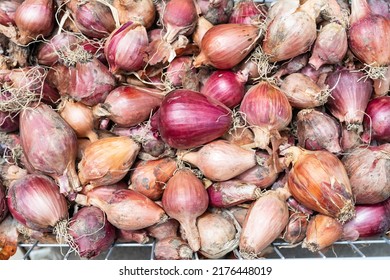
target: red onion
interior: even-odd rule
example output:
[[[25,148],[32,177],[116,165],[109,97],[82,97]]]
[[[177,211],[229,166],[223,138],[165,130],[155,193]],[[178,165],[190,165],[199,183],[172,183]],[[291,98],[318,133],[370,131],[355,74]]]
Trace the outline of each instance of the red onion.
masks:
[[[89,183],[94,187],[113,184],[118,182],[124,178],[130,169],[134,162],[141,147],[134,141],[127,137],[121,136],[119,137],[108,137],[97,140],[86,147],[84,154],[78,165],[80,182],[84,185]]]
[[[223,104],[211,98],[209,98],[197,92],[189,90],[174,90],[165,97],[158,112],[158,129],[163,140],[169,145],[174,148],[183,149],[193,148],[211,141],[223,135],[229,128],[232,122],[232,118],[231,111]]]
[[[127,71],[131,72],[140,70],[145,66],[144,54],[148,41],[147,33],[145,27],[140,24],[131,22],[127,22],[119,28],[112,32],[105,43],[104,52],[110,67],[110,71],[115,74],[121,71]]]
[[[214,25],[225,23],[227,23],[233,10],[234,2],[233,0],[197,0],[197,3],[199,6],[203,16],[210,22]]]
[[[240,110],[243,113],[248,124],[252,126],[251,128],[255,135],[254,145],[264,150],[269,144],[270,136],[287,127],[291,121],[292,117],[292,108],[287,98],[280,90],[280,89],[266,81],[262,81],[256,85],[252,86],[245,95],[241,103]]]
[[[140,161],[133,167],[133,171],[130,178],[130,184],[129,188],[143,194],[152,200],[156,200],[160,199],[164,191],[165,183],[172,177],[174,172],[177,168],[176,161],[170,158],[162,158],[162,159],[150,161]]]
[[[245,94],[245,85],[247,78],[239,73],[235,73],[229,70],[218,70],[213,72],[202,87],[200,92],[205,95],[213,98],[219,101],[228,107],[233,108],[239,104],[243,98]]]
[[[342,161],[349,176],[353,194],[357,204],[373,204],[381,202],[389,198],[390,196],[390,181],[389,177],[390,171],[390,144],[379,145],[381,146],[358,147],[343,157]]]
[[[66,3],[68,7],[72,12],[75,23],[80,32],[89,37],[99,39],[107,37],[116,27],[114,18],[109,7],[106,5],[101,3],[101,1],[90,1],[76,0],[72,0]]]
[[[288,208],[286,202],[288,194],[283,192],[284,190],[281,189],[277,191],[269,191],[263,196],[254,202],[252,204],[247,214],[241,233],[239,247],[241,256],[246,259],[253,259],[258,257],[265,248],[271,244],[282,232],[288,223],[289,215]]]
[[[174,175],[168,182],[162,198],[163,207],[169,216],[175,219],[179,222],[185,233],[186,238],[190,246],[193,251],[198,251],[200,247],[200,239],[198,230],[196,224],[196,219],[206,211],[209,200],[206,190],[201,181],[188,169],[183,169],[177,171]]]
[[[171,43],[176,40],[178,35],[191,35],[195,28],[198,18],[197,10],[195,4],[193,0],[170,0],[163,9],[161,17],[162,18],[162,22],[166,30],[166,33],[164,37],[167,42]]]
[[[6,26],[11,25],[15,25],[15,16],[17,8],[21,5],[21,1],[9,0],[5,0],[1,2],[0,3],[0,24]]]
[[[25,157],[34,169],[54,178],[60,187],[61,193],[67,194],[71,194],[79,190],[79,181],[76,171],[75,162],[77,154],[77,138],[71,127],[49,106],[41,103],[42,104],[33,107],[24,109],[20,116],[20,131],[21,143]]]
[[[113,6],[118,10],[119,16],[119,20],[122,25],[130,21],[134,22],[138,22],[147,28],[151,27],[155,21],[156,12],[156,8],[153,0],[113,0]]]
[[[92,205],[100,208],[107,216],[107,220],[113,225],[119,229],[128,230],[137,230],[145,228],[160,222],[165,221],[167,217],[163,209],[145,196],[132,190],[122,189],[112,193],[108,200],[104,197],[100,197],[99,194],[88,192],[86,198],[79,194],[78,201],[85,205]]]
[[[168,219],[168,220],[162,223],[148,227],[147,230],[148,234],[152,237],[158,240],[161,240],[170,237],[177,237],[178,233],[179,225],[180,225],[178,221],[174,219]]]
[[[313,252],[319,251],[328,247],[341,238],[343,231],[343,225],[335,219],[331,217],[322,214],[318,214],[311,218],[307,228],[306,237],[303,242],[302,248],[306,248]]]
[[[199,151],[191,152],[182,151],[184,152],[179,157],[179,159],[190,163],[199,168],[206,177],[213,181],[225,181],[239,175],[257,164],[256,159],[255,151],[251,150],[247,150],[223,140],[216,140],[201,147]]]
[[[209,204],[214,207],[225,208],[241,204],[241,203],[248,202],[258,199],[261,195],[261,189],[255,185],[241,182],[237,180],[230,180],[223,182],[217,183],[213,183],[207,190],[209,197]]]
[[[193,69],[192,62],[193,58],[189,56],[180,56],[182,57],[177,57],[171,61],[166,71],[166,77],[168,82],[174,87],[181,87],[185,85],[187,79],[191,78],[191,73],[195,73],[195,69]]]
[[[332,153],[340,153],[342,150],[340,144],[340,127],[337,121],[333,118],[327,114],[316,110],[308,109],[299,111],[297,117],[297,133],[299,144],[302,147],[309,150],[320,150],[325,149]]]
[[[343,59],[347,52],[348,46],[347,33],[346,28],[336,22],[332,22],[322,27],[318,35],[312,50],[312,54],[310,58],[309,62],[317,71],[323,64],[336,64],[342,62]]]
[[[383,75],[383,71],[382,67],[387,67],[390,63],[390,47],[386,43],[390,35],[390,20],[380,15],[373,14],[366,0],[351,0],[351,13],[349,33],[349,47],[359,60],[365,64],[371,69],[368,74],[373,78],[378,78]]]
[[[368,79],[364,79],[364,74],[360,72],[352,71],[345,69],[340,69],[328,75],[326,83],[332,90],[331,96],[328,98],[327,107],[330,111],[340,122],[344,122],[354,130],[360,133],[362,129],[362,124],[365,111],[369,100],[373,92],[372,81]]]
[[[383,96],[371,100],[368,104],[364,118],[364,127],[365,131],[362,137],[364,141],[368,143],[372,140],[383,141],[383,142],[390,141],[390,96]]]
[[[275,170],[273,159],[269,154],[260,152],[256,152],[257,165],[240,174],[240,175],[233,179],[249,184],[253,184],[263,189],[269,187],[274,183],[277,178],[278,174]]]
[[[388,19],[390,19],[390,3],[386,0],[367,0],[368,5],[369,5],[372,12],[372,13],[380,15],[387,18]]]
[[[146,229],[136,230],[120,230],[118,229],[117,237],[117,241],[122,242],[135,242],[139,244],[143,244],[148,243],[150,239],[149,240],[148,231],[147,233]]]
[[[348,240],[356,240],[360,238],[369,237],[380,235],[386,233],[390,228],[390,222],[389,209],[386,208],[386,204],[390,200],[372,205],[356,205],[356,214],[354,218],[350,221],[344,224],[343,231],[343,239]]]
[[[19,30],[19,35],[18,42],[21,44],[27,44],[40,36],[48,36],[52,32],[54,25],[54,5],[53,0],[26,0],[17,8],[15,16],[15,23]]]
[[[88,106],[93,106],[104,101],[110,91],[114,89],[115,85],[115,80],[113,75],[109,72],[108,68],[97,59],[95,58],[89,58],[84,61],[74,62],[69,61],[69,67],[59,64],[55,65],[49,73],[50,77],[50,80],[62,95],[68,95],[74,99],[83,103]],[[86,55],[86,50],[82,52]]]
[[[254,48],[259,37],[260,28],[247,24],[230,24],[220,24],[213,27],[208,30],[203,37],[200,48],[202,52],[194,59],[194,66],[199,68],[202,64],[212,66],[218,69],[229,69],[240,63]]]
[[[50,178],[43,175],[34,175],[32,174],[15,181],[11,184],[8,190],[7,200],[9,211],[16,220],[29,228],[45,232],[50,232],[54,230],[54,233],[62,234],[66,227],[68,215],[68,209],[67,202],[64,196],[60,194],[57,186]]]
[[[134,126],[148,119],[153,111],[159,107],[164,96],[162,95],[160,91],[152,89],[133,86],[120,86],[111,91],[103,103],[96,106],[93,110],[95,117],[107,117],[120,126],[125,127],[129,127]]]
[[[2,183],[0,181],[0,223],[4,220],[8,213],[8,209],[6,201],[6,193],[5,188],[4,188]]]
[[[197,221],[200,237],[201,245],[199,252],[201,254],[207,258],[212,259],[216,259],[221,258],[238,247],[239,239],[239,234],[233,221],[231,217],[226,214],[228,212],[217,212],[213,213],[207,212],[198,218],[198,223]]]
[[[290,214],[288,223],[282,234],[282,239],[291,244],[296,244],[302,241],[305,237],[309,219],[308,215],[303,213],[290,211]]]
[[[89,259],[97,257],[103,252],[109,249],[115,240],[116,238],[116,234],[114,226],[107,221],[104,213],[99,208],[92,206],[82,207],[70,220],[68,232],[71,237],[70,245],[75,248],[80,257]]]
[[[189,245],[183,240],[179,237],[168,237],[157,241],[155,245],[154,252],[155,258],[158,260],[188,260],[192,258],[193,252]]]
[[[229,23],[254,24],[263,22],[266,18],[267,10],[267,6],[255,3],[253,0],[241,0],[236,3],[229,19]]]

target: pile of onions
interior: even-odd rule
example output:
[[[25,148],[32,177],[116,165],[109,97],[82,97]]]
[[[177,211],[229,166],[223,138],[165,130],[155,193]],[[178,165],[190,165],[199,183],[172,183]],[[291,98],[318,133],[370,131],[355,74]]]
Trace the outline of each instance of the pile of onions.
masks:
[[[201,246],[199,232],[196,224],[197,222],[197,218],[205,212],[208,206],[209,200],[206,190],[201,181],[188,169],[182,169],[177,171],[174,175],[168,182],[162,198],[163,207],[167,214],[178,221],[183,229],[186,238],[191,249],[195,252],[199,250]]]
[[[69,225],[68,234],[72,237],[71,240],[70,245],[74,247],[76,251],[81,257],[90,259],[96,257],[102,252],[107,251],[116,239],[116,231],[113,225],[112,225],[107,221],[104,213],[99,208],[92,206],[88,206],[80,209],[69,221]]]

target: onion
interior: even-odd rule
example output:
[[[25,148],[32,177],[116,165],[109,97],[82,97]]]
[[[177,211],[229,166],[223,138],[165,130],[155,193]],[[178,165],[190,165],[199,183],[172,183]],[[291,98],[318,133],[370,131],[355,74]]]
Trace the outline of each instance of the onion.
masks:
[[[247,150],[223,140],[216,140],[203,146],[199,151],[193,152],[183,152],[179,158],[194,165],[199,168],[206,177],[213,181],[225,181],[237,176],[256,165],[256,156],[254,150]]]
[[[301,73],[292,73],[285,78],[282,83],[280,89],[284,92],[288,99],[291,105],[295,107],[300,109],[304,109],[316,107],[324,105],[327,101],[330,94],[330,91],[326,88],[322,88],[318,85],[309,77]]]
[[[109,117],[114,122],[120,126],[125,127],[129,127],[134,126],[148,119],[153,111],[159,107],[164,96],[157,90],[132,86],[120,86],[111,91],[108,95],[103,104],[98,104],[93,110],[95,117]]]
[[[322,66],[317,70],[315,70],[312,66],[308,65],[307,65],[301,69],[300,73],[301,73],[308,77],[313,81],[316,83],[318,83],[323,80],[323,77],[327,78],[328,73],[333,72],[333,66],[331,65],[326,65]]]
[[[289,219],[288,223],[286,227],[282,233],[282,236],[283,240],[284,240],[290,244],[296,244],[302,241],[303,241],[306,236],[306,232],[308,224],[309,219],[308,215],[303,213],[290,211]]]
[[[305,239],[303,242],[302,247],[314,252],[319,251],[332,245],[333,243],[341,238],[343,231],[343,225],[333,218],[325,215],[318,214],[311,218],[308,225]]]
[[[257,258],[265,248],[271,244],[282,232],[288,223],[289,215],[287,204],[286,205],[287,193],[282,192],[285,191],[281,189],[277,191],[268,191],[267,193],[251,204],[251,206],[248,212],[243,226],[239,244],[240,252],[241,256],[245,259],[250,259]]]
[[[84,186],[80,194],[82,194],[90,196],[98,197],[103,200],[109,200],[111,196],[114,192],[118,190],[127,189],[127,184],[121,181],[120,182],[113,184],[109,185],[105,185],[97,187],[94,188],[89,185]],[[76,202],[80,202],[80,205],[84,205],[87,203],[84,201],[85,197],[81,196],[82,197],[77,196],[76,198]]]
[[[192,258],[193,252],[189,245],[185,241],[178,237],[168,237],[157,241],[155,245],[154,252],[155,258],[158,260],[187,260]]]
[[[193,33],[192,37],[194,42],[197,46],[201,46],[201,42],[206,32],[212,27],[213,27],[213,24],[212,24],[206,19],[202,16],[200,17],[199,17],[197,25]]]
[[[308,53],[304,53],[295,57],[290,60],[283,63],[278,70],[278,71],[272,76],[278,80],[280,80],[283,76],[292,74],[298,72],[306,66],[308,65],[309,55]]]
[[[240,146],[245,146],[245,145],[253,143],[254,136],[250,129],[246,127],[237,127],[232,130],[229,131],[221,137],[230,143],[233,144]]]
[[[0,260],[7,260],[17,252],[19,241],[19,233],[17,228],[18,224],[16,220],[11,217],[13,216],[9,215],[8,215],[4,221],[0,223]]]
[[[0,223],[4,220],[8,213],[8,209],[6,201],[6,193],[5,188],[4,188],[2,183],[0,181]]]
[[[156,238],[154,239],[160,240],[171,237],[177,237],[178,235],[179,222],[177,220],[173,219],[168,219],[168,220],[162,223],[151,226],[147,228],[147,231],[150,236]]]
[[[197,0],[197,3],[199,6],[203,16],[210,22],[215,25],[218,24],[227,23],[233,11],[234,1],[232,0]]]
[[[34,40],[40,36],[48,36],[52,32],[54,25],[54,5],[53,0],[25,0],[17,9],[15,15],[15,23],[19,30],[19,35],[18,42],[24,45]]]
[[[214,207],[225,208],[241,204],[241,203],[248,202],[258,199],[261,195],[261,189],[255,185],[241,182],[236,180],[230,180],[223,182],[217,183],[213,183],[207,190],[209,197],[209,204]]]
[[[202,87],[200,92],[205,95],[213,98],[219,101],[225,105],[230,108],[234,108],[235,106],[239,105],[245,94],[245,84],[248,78],[239,73],[235,73],[229,70],[218,70],[213,72]]]
[[[320,5],[316,5],[316,1],[307,1],[299,7],[300,8],[287,6],[275,14],[275,17],[269,22],[264,40],[262,46],[264,53],[269,57],[269,62],[276,62],[290,59],[296,56],[304,53],[309,50],[311,46],[314,42],[317,36],[316,23],[316,19],[319,14]],[[283,1],[283,5],[287,1]]]
[[[383,141],[390,141],[390,96],[383,96],[371,100],[368,104],[364,118],[364,128],[365,130],[362,136],[363,140],[368,143],[372,140]]]
[[[27,108],[23,110],[20,116],[20,133],[21,143],[25,157],[34,169],[54,178],[60,187],[61,193],[70,195],[79,190],[79,182],[76,171],[75,162],[77,154],[77,138],[71,127],[52,109],[47,105],[42,103],[31,108]]]
[[[116,234],[114,226],[107,221],[104,213],[99,208],[92,206],[82,207],[70,220],[68,232],[71,237],[70,245],[75,248],[80,257],[89,259],[97,257],[103,252],[109,249],[116,239]]]
[[[209,29],[205,34],[201,42],[201,51],[194,61],[194,66],[199,68],[202,64],[212,66],[218,69],[228,69],[233,67],[240,63],[253,49],[256,45],[256,43],[259,38],[260,29],[255,26],[247,24],[219,24]]]
[[[239,234],[230,216],[226,216],[226,212],[218,213],[211,213],[207,212],[198,218],[198,226],[201,243],[200,251],[198,252],[207,258],[212,259],[216,259],[221,258],[238,247],[239,239]]]
[[[189,170],[185,169],[181,169],[176,172],[168,182],[162,198],[163,207],[167,214],[179,222],[184,231],[190,247],[195,252],[199,250],[200,246],[200,239],[198,229],[196,225],[196,219],[206,211],[209,200],[207,193],[201,181]]]
[[[270,140],[270,136],[275,134],[287,127],[287,125],[291,122],[292,116],[292,109],[286,96],[282,93],[280,89],[266,81],[262,81],[249,89],[245,95],[241,103],[240,110],[245,116],[245,118],[255,135],[254,145],[264,150],[268,145]]]
[[[8,207],[10,212],[15,219],[22,224],[34,230],[38,230],[44,232],[52,232],[61,235],[66,228],[68,216],[68,209],[67,202],[64,196],[60,194],[57,186],[50,178],[43,175],[39,175],[31,174],[13,182],[8,189],[7,200]]]
[[[367,2],[373,14],[377,14],[387,18],[388,19],[390,19],[390,3],[386,0],[367,0]]]
[[[268,23],[275,19],[277,17],[281,15],[288,15],[294,13],[299,7],[302,1],[298,0],[279,0],[274,2],[273,2],[268,11],[266,22]]]
[[[192,34],[196,26],[198,18],[197,10],[195,4],[193,0],[172,0],[167,3],[162,12],[161,19],[162,17],[162,22],[166,30],[166,35],[165,33],[164,38],[169,44],[176,40],[179,35],[183,35],[187,36]]]
[[[322,214],[330,216],[335,218],[343,224],[354,216],[354,204],[352,191],[347,173],[341,161],[334,155],[327,151],[310,151],[293,146],[283,151],[287,160],[292,162],[293,166],[288,177],[288,187],[291,193],[296,200],[308,208],[316,211]]]
[[[121,71],[127,71],[131,72],[141,70],[145,65],[144,57],[146,48],[148,44],[148,38],[146,30],[144,26],[140,24],[131,22],[127,22],[117,29],[112,32],[105,43],[104,52],[110,67],[110,71],[115,74],[119,73]]]
[[[192,64],[192,57],[188,56],[180,56],[182,57],[177,57],[173,59],[167,68],[166,73],[166,77],[168,82],[174,87],[181,87],[185,85],[187,80],[191,78],[191,74],[195,74],[195,69],[193,69]]]
[[[373,91],[372,81],[363,79],[364,75],[362,72],[350,71],[346,69],[340,69],[328,75],[326,82],[329,87],[333,89],[330,98],[328,98],[327,107],[330,111],[338,120],[346,125],[348,130],[351,132],[348,138],[354,138],[353,134],[360,135],[363,130],[362,124],[366,108]],[[351,144],[348,148],[352,148],[358,145],[359,141]],[[352,142],[354,141],[343,140],[348,142]]]
[[[80,32],[89,37],[99,39],[107,37],[115,28],[115,21],[110,9],[107,5],[101,3],[101,1],[95,1],[72,0],[66,3],[68,7],[72,12],[75,23]]]
[[[84,201],[80,204],[97,206],[107,215],[107,220],[113,225],[119,229],[126,230],[137,230],[142,229],[166,220],[167,217],[163,209],[145,196],[132,190],[126,189],[121,189],[112,193],[108,200],[106,197],[100,197],[99,194],[88,192],[85,199],[81,194],[78,201]]]
[[[99,138],[94,130],[94,121],[92,112],[91,108],[88,107],[82,103],[78,102],[75,102],[71,100],[64,100],[60,110],[60,114],[62,118],[66,121],[75,132],[77,136],[83,138],[83,137],[88,138],[91,142],[95,141]]]
[[[15,25],[15,16],[17,8],[21,5],[21,1],[11,0],[5,0],[0,3],[0,24],[6,26],[11,25]]]
[[[390,64],[390,47],[388,47],[386,43],[390,35],[390,20],[380,15],[373,14],[366,0],[353,0],[351,3],[351,13],[349,33],[349,46],[352,51],[357,57],[357,58],[371,69],[368,74],[373,78],[380,78],[383,74],[382,66],[387,71],[386,67]]]
[[[232,118],[231,111],[221,103],[211,98],[209,98],[197,92],[189,90],[174,90],[165,97],[158,112],[158,129],[163,140],[169,145],[174,148],[181,149],[189,149],[204,144],[222,136],[229,128],[232,122]]]
[[[336,22],[332,22],[322,27],[318,35],[312,50],[312,54],[310,58],[309,62],[317,71],[323,64],[336,64],[342,62],[343,59],[347,52],[348,46],[347,33],[346,28]]]
[[[340,127],[337,121],[333,118],[327,114],[316,110],[309,109],[305,109],[298,112],[297,117],[297,132],[299,144],[302,147],[309,150],[320,150],[325,149],[332,153],[339,153],[343,150],[340,145]]]
[[[242,173],[238,176],[233,179],[249,184],[253,184],[263,189],[269,187],[274,183],[277,178],[278,174],[275,170],[274,162],[272,157],[266,153],[256,152],[256,159],[258,164],[255,166]]]
[[[100,139],[92,143],[85,149],[85,153],[82,159],[78,165],[80,182],[84,185],[88,183],[95,187],[105,185],[113,184],[119,182],[127,174],[134,162],[140,149],[140,146],[130,138],[121,136],[123,137],[111,137]]]
[[[113,0],[113,6],[118,10],[119,16],[119,20],[122,25],[130,21],[135,22],[142,24],[146,28],[150,28],[153,24],[155,20],[156,13],[156,9],[152,0]]]
[[[144,244],[149,242],[149,240],[150,240],[147,232],[146,229],[142,229],[140,230],[118,230],[117,237],[117,241],[122,242],[135,242],[139,244]]]
[[[357,204],[373,204],[381,202],[389,198],[390,196],[390,144],[385,144],[383,145],[370,147],[359,147],[353,150],[348,154],[343,157],[342,161],[349,176],[353,194]]]
[[[266,19],[267,9],[266,5],[257,4],[252,0],[241,0],[236,3],[229,19],[229,23],[251,24],[255,24],[263,21]]]
[[[294,212],[298,212],[303,213],[309,216],[313,214],[313,211],[307,208],[301,204],[296,201],[292,196],[288,198],[287,203],[289,207],[290,210],[291,208]],[[284,176],[282,180],[283,185],[287,180],[287,177],[289,176]]]
[[[162,159],[150,161],[140,161],[135,165],[132,173],[130,179],[131,186],[128,187],[146,196],[152,200],[156,200],[160,199],[164,191],[165,184],[172,176],[177,167],[176,165],[176,161],[170,158],[162,158]]]
[[[389,201],[388,199],[387,201],[375,204],[369,205],[356,205],[356,214],[354,218],[348,222],[343,226],[343,240],[356,240],[360,238],[377,236],[386,233],[390,229],[390,225],[389,210],[386,205]]]
[[[384,75],[384,78],[380,79],[375,79],[374,82],[374,95],[375,97],[386,96],[390,89],[390,70],[389,67]]]
[[[83,103],[88,106],[93,106],[104,101],[110,91],[114,89],[115,85],[115,80],[113,75],[109,72],[108,68],[97,59],[88,57],[85,61],[83,60],[77,62],[73,61],[69,61],[69,67],[63,65],[57,64],[49,71],[48,78],[63,96],[68,95],[74,99]],[[86,52],[83,49],[82,53],[88,56]]]

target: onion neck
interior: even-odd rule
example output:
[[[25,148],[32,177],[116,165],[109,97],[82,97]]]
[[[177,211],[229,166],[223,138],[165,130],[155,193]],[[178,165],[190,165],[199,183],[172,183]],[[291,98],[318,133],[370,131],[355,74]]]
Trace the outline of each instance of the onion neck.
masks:
[[[65,194],[69,196],[68,198],[72,200],[74,200],[74,195],[81,190],[81,188],[78,176],[75,167],[75,162],[72,161],[65,170],[63,174],[55,178],[60,188],[60,192]]]
[[[370,8],[366,0],[352,0],[351,3],[351,14],[350,23],[351,25],[363,18],[368,17],[371,13],[371,12]]]
[[[303,149],[295,146],[291,146],[282,152],[285,157],[285,165],[288,166],[289,166],[291,162],[294,165],[297,161],[300,156],[304,153]]]
[[[200,248],[200,238],[198,229],[196,225],[196,218],[192,219],[186,219],[182,221],[180,221],[180,223],[185,233],[186,238],[191,249],[195,252],[197,252]]]
[[[208,60],[204,52],[201,52],[195,59],[193,62],[193,66],[197,68],[201,66],[203,65],[201,64],[207,64]]]
[[[324,6],[325,5],[324,0],[309,0],[302,4],[297,11],[303,11],[307,13],[314,21],[317,19],[320,14],[320,13]]]

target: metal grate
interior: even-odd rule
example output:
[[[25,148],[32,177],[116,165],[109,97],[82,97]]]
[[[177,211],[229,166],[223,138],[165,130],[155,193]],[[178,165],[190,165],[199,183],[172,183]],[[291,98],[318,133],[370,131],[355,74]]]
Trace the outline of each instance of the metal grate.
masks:
[[[317,258],[390,258],[390,238],[383,236],[374,239],[370,239],[353,241],[339,241],[334,243],[331,247],[326,250],[313,253],[306,249],[302,249],[300,246],[293,248],[288,243],[276,241],[271,245],[264,258],[269,259]],[[147,260],[154,260],[154,251],[155,241],[146,244],[128,243],[115,243],[105,252],[99,255],[97,259],[106,260],[111,260],[122,259]],[[42,244],[37,242],[32,244],[19,244],[19,247],[23,253],[23,260],[30,260],[32,252],[44,248],[56,249],[63,260],[76,259],[80,259],[72,249],[68,245],[62,244]],[[242,259],[238,250],[236,248],[232,253],[227,255],[226,258]],[[194,253],[193,258],[195,260],[204,259],[201,255]]]

